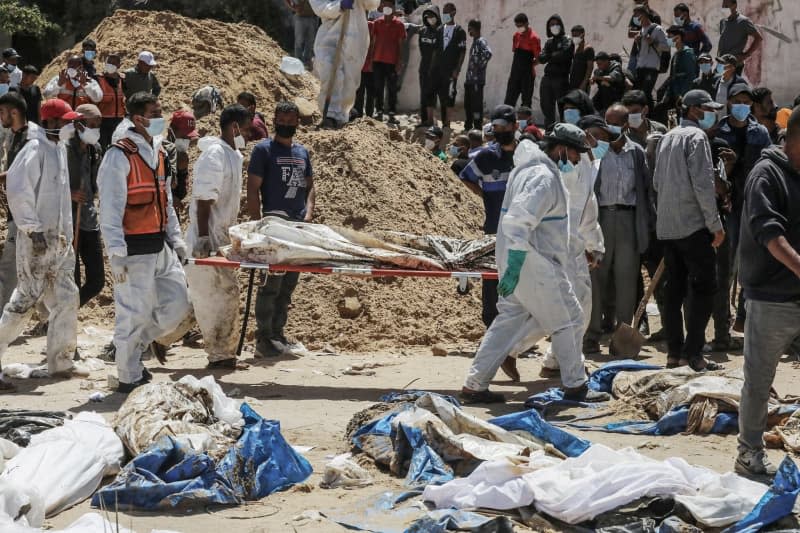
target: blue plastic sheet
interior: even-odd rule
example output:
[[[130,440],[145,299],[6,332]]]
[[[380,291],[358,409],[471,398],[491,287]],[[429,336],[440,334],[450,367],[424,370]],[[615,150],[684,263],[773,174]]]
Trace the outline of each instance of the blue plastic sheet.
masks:
[[[238,441],[217,465],[206,453],[198,453],[169,437],[164,437],[131,461],[112,483],[101,489],[93,496],[92,503],[95,507],[148,510],[182,508],[215,504],[232,505],[260,498],[304,480],[312,473],[311,465],[284,440],[277,421],[265,420],[244,403],[240,408],[245,420],[244,430]]]
[[[379,401],[387,403],[404,402],[415,401],[425,395],[430,395],[437,396],[444,399],[455,406],[460,407],[459,401],[455,398],[453,396],[418,390],[407,390],[388,393],[380,397]]]
[[[625,360],[613,361],[605,364],[590,375],[588,385],[590,389],[602,392],[611,393],[613,381],[617,374],[623,371],[631,371],[654,370],[662,369],[663,367],[629,359]]]
[[[444,533],[448,531],[473,531],[479,529],[495,531],[513,531],[512,522],[506,517],[497,517],[491,518],[472,512],[453,509],[432,510],[426,516],[415,521],[404,533]],[[489,522],[495,522],[494,527],[489,527]]]
[[[399,428],[413,451],[407,475],[405,479],[405,485],[409,487],[417,487],[432,484],[442,484],[454,479],[453,471],[438,454],[427,444],[421,430],[400,424]]]
[[[560,451],[569,457],[576,457],[580,455],[591,446],[590,442],[558,428],[544,420],[536,410],[531,410],[506,415],[489,420],[489,422],[509,431],[523,430],[541,440],[551,443]]]
[[[628,421],[616,422],[603,425],[593,425],[584,423],[572,422],[565,425],[576,429],[617,433],[658,436],[665,436],[678,434],[686,431],[688,419],[688,405],[681,405],[673,409],[656,421]],[[718,413],[710,432],[712,434],[732,434],[738,432],[738,413]]]
[[[722,533],[755,533],[767,526],[791,514],[797,497],[800,493],[800,471],[792,459],[786,456],[780,465],[778,471],[771,487],[751,512],[743,519],[727,529]]]

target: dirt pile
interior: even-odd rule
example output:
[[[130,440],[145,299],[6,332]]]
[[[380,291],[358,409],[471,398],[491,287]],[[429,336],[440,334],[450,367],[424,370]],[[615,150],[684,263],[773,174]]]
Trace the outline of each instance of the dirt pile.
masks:
[[[139,51],[148,50],[154,53],[158,64],[156,73],[162,86],[161,99],[166,111],[173,111],[182,107],[189,107],[193,92],[206,85],[214,85],[221,93],[225,104],[234,103],[239,92],[248,91],[256,95],[259,109],[271,110],[277,101],[299,96],[314,101],[319,90],[317,80],[308,73],[295,80],[287,78],[278,69],[285,51],[261,29],[245,23],[232,24],[209,19],[193,19],[170,12],[118,10],[101,22],[89,36],[96,41],[98,50],[97,68],[101,69],[106,54],[112,52],[121,54],[123,71],[135,65]],[[77,42],[74,47],[61,53],[43,71],[41,82],[42,86],[65,67],[68,55],[81,53],[81,44]]]
[[[398,132],[368,118],[351,124],[339,131],[305,131],[297,137],[310,151],[317,190],[317,207],[315,221],[333,225],[342,225],[362,230],[389,230],[469,238],[480,237],[483,218],[483,208],[478,198],[466,189],[448,167],[421,147],[401,140]],[[455,281],[400,278],[386,279],[364,279],[304,275],[294,297],[288,332],[305,343],[315,346],[327,343],[343,349],[364,351],[376,348],[421,345],[479,339],[484,329],[480,319],[480,301],[479,286],[467,296],[458,296]],[[354,307],[358,303],[359,313],[341,312]]]

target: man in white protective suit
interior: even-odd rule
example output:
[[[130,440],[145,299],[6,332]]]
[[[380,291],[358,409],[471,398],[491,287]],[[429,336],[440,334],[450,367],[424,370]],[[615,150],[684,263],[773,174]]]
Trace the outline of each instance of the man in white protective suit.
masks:
[[[592,158],[588,154],[582,154],[579,162],[570,172],[561,172],[561,177],[568,194],[570,225],[570,241],[569,252],[571,260],[568,271],[569,278],[584,315],[582,334],[586,332],[592,313],[592,283],[590,271],[598,267],[603,258],[605,250],[603,236],[598,219],[599,210],[594,188],[600,161],[610,147],[608,142],[596,139],[587,134],[587,143],[595,145],[591,148]],[[558,359],[551,346],[547,351],[543,360],[540,376],[547,378],[557,377],[559,373]],[[582,118],[578,125],[584,131],[593,127],[607,130],[608,126],[600,116],[590,115]],[[524,342],[514,350],[516,354],[528,349],[533,343]]]
[[[231,244],[228,229],[237,223],[243,178],[243,156],[241,152],[249,135],[252,122],[252,114],[240,104],[226,106],[220,116],[220,135],[201,138],[197,143],[201,153],[194,165],[193,185],[186,239],[189,252],[194,258],[206,258],[221,247]],[[203,337],[210,368],[246,369],[247,365],[236,360],[236,350],[240,326],[239,311],[239,290],[236,270],[209,266],[187,265],[185,269],[189,287],[189,296]]]
[[[77,340],[78,289],[74,279],[75,257],[72,245],[73,232],[69,181],[65,145],[60,140],[66,141],[75,133],[72,121],[82,117],[65,102],[56,98],[44,102],[40,108],[42,127],[28,123],[28,140],[17,155],[7,173],[6,187],[9,207],[17,226],[16,247],[17,285],[3,311],[0,320],[0,358],[9,346],[22,332],[38,303],[43,303],[49,313],[49,327],[47,333],[47,374],[52,377],[69,377],[74,369],[73,361]],[[14,390],[14,385],[4,377],[0,369],[0,391]]]
[[[365,11],[375,11],[379,5],[379,0],[310,0],[311,7],[316,15],[321,18],[322,24],[318,30],[314,46],[315,65],[321,84],[319,103],[320,110],[324,110],[329,85],[332,77],[334,77],[327,116],[323,117],[323,127],[332,128],[340,127],[348,121],[350,111],[355,101],[356,91],[360,83],[360,75],[369,48],[370,36]],[[342,39],[340,60],[334,73],[334,65],[337,47]],[[342,33],[345,22],[346,27]]]
[[[158,98],[150,93],[141,92],[132,94],[126,105],[131,125],[108,150],[98,172],[100,222],[114,280],[115,320],[114,342],[119,381],[118,391],[126,394],[153,378],[142,364],[141,356],[154,340],[175,330],[190,311],[185,276],[181,264],[187,253],[173,206],[170,179],[165,150],[161,146],[165,124]]]
[[[585,321],[580,304],[570,281],[571,263],[575,261],[570,248],[570,212],[567,192],[560,174],[568,174],[589,149],[585,133],[576,126],[560,123],[543,140],[541,149],[530,141],[522,141],[515,153],[515,167],[507,186],[497,238],[496,255],[500,277],[498,310],[499,314],[487,331],[470,368],[460,396],[465,403],[489,403],[506,401],[502,395],[488,390],[489,383],[505,359],[523,339],[540,339],[548,335],[552,337],[553,352],[558,360],[566,398],[587,401],[608,400],[608,395],[589,390],[581,353],[582,332]]]

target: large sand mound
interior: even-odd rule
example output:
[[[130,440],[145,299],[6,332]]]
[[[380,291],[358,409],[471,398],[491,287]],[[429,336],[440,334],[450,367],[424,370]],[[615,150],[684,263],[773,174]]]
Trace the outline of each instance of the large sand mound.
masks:
[[[162,87],[161,102],[169,112],[190,104],[192,95],[198,88],[211,84],[219,89],[225,103],[233,103],[240,92],[249,90],[259,98],[259,108],[272,109],[277,101],[300,96],[313,101],[319,90],[317,80],[309,74],[291,81],[279,71],[280,59],[286,52],[260,28],[244,23],[231,24],[209,19],[193,19],[170,12],[118,10],[101,22],[89,36],[96,41],[99,55],[97,65],[100,70],[106,53],[115,52],[122,56],[123,70],[134,66],[139,51],[148,50],[154,53],[158,64],[156,72]],[[43,71],[41,81],[43,85],[65,67],[68,55],[82,52],[79,42],[74,47],[61,53]]]

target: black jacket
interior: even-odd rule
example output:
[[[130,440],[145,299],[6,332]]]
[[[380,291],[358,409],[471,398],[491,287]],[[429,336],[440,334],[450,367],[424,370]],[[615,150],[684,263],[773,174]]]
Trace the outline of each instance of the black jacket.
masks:
[[[545,64],[544,74],[547,76],[568,78],[570,73],[574,52],[574,45],[571,38],[567,34],[563,21],[559,15],[552,15],[547,22],[547,35],[548,39],[545,44],[542,52],[538,59],[538,63]],[[550,22],[556,21],[562,27],[562,31],[558,36],[554,36],[550,30]]]
[[[441,20],[438,6],[432,6],[424,10],[422,16],[423,26],[419,33],[419,48],[421,57],[419,67],[420,82],[422,83],[436,72],[438,68],[442,51],[442,43]],[[426,19],[433,14],[437,19],[437,24],[434,26],[429,25]]]
[[[780,148],[774,147],[765,150],[747,180],[740,236],[740,279],[747,299],[776,302],[800,301],[800,278],[773,257],[767,248],[768,242],[782,235],[795,250],[800,250],[800,212],[797,208],[800,203],[800,174],[790,164],[785,154]]]
[[[717,83],[717,76],[711,73],[707,75],[700,75],[699,77],[695,78],[692,84],[692,89],[698,89],[703,90],[707,92],[715,99],[716,93],[715,87]]]
[[[604,77],[609,76],[612,80],[606,85],[597,83],[597,91],[592,100],[594,107],[601,112],[604,111],[613,104],[620,101],[625,91],[625,77],[623,73],[621,65],[615,61],[610,61],[608,70],[595,69],[594,77]]]
[[[467,36],[466,32],[461,26],[456,24],[454,28],[452,37],[447,46],[443,50],[441,54],[441,61],[439,67],[439,78],[443,76],[449,78],[455,70],[459,68],[459,60],[463,54],[466,54],[467,44]],[[444,24],[439,30],[442,43],[444,42]]]

